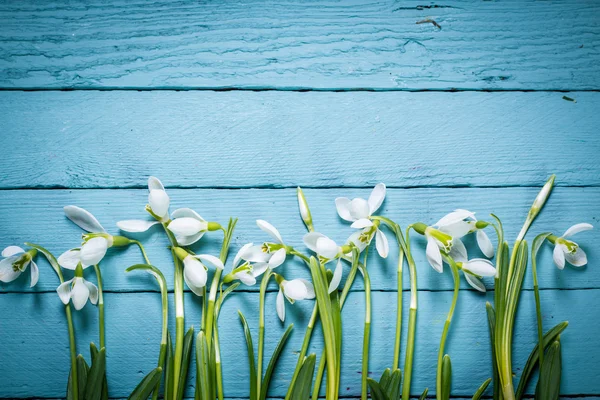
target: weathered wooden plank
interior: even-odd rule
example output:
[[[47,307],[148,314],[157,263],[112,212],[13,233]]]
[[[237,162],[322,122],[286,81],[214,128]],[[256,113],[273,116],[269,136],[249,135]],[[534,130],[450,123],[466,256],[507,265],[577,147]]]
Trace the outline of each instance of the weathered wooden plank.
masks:
[[[358,1],[315,1],[299,3],[285,0],[216,3],[170,2],[132,2],[114,0],[109,2],[84,1],[68,5],[33,2],[4,3],[0,9],[1,20],[0,83],[2,87],[37,88],[279,88],[356,89],[598,89],[600,85],[597,70],[600,33],[596,18],[600,8],[594,1],[532,1],[482,2],[471,0],[432,3],[413,0],[400,3],[390,0],[382,2]],[[437,22],[440,30],[430,23],[417,24],[428,18]]]
[[[148,173],[158,176],[170,187],[310,187],[370,186],[382,181],[393,187],[446,186],[540,186],[551,172],[559,175],[558,185],[600,186],[600,138],[598,134],[600,93],[574,93],[577,103],[562,100],[562,93],[363,93],[201,92],[77,92],[0,92],[0,112],[3,116],[2,137],[6,150],[0,160],[0,188],[60,187],[77,188],[118,187],[145,187]],[[31,168],[42,163],[44,168]]]
[[[74,203],[91,211],[111,233],[117,234],[116,222],[123,219],[147,218],[143,208],[147,200],[147,189],[123,190],[31,190],[3,191],[0,200],[0,247],[31,241],[36,242],[58,255],[68,249],[79,245],[81,230],[64,217],[62,206]],[[173,189],[168,191],[172,202],[171,210],[180,207],[191,207],[208,219],[226,223],[229,216],[240,217],[232,245],[232,257],[243,244],[250,242],[258,243],[271,239],[256,227],[255,219],[266,219],[279,228],[286,242],[303,250],[302,237],[306,232],[298,213],[295,190],[256,189],[234,190],[205,189],[199,190]],[[492,211],[503,219],[508,240],[513,241],[520,229],[528,210],[537,192],[537,188],[490,188],[432,189],[390,189],[380,212],[405,226],[417,222],[434,223],[444,214],[457,208],[466,208],[476,212],[482,220]],[[531,231],[530,240],[535,234],[549,230],[561,234],[572,224],[586,221],[595,224],[600,214],[600,188],[559,188],[555,191]],[[596,229],[579,235],[576,239],[588,253],[590,267],[579,269],[568,267],[561,271],[553,266],[550,247],[542,249],[539,270],[541,288],[600,288],[600,271],[597,267],[600,254],[594,244],[600,241],[600,231]],[[305,192],[312,210],[316,228],[341,243],[350,235],[353,229],[336,215],[334,200],[337,196],[368,197],[369,189],[310,189]],[[102,266],[106,289],[112,291],[158,290],[151,277],[125,275],[124,268],[142,261],[139,249],[132,248],[125,250],[111,249]],[[375,290],[396,290],[396,261],[397,249],[392,235],[388,233],[391,248],[389,260],[383,261],[372,251],[368,264]],[[413,253],[419,269],[419,288],[435,290],[450,290],[452,286],[451,274],[439,275],[426,262],[424,240],[413,235]],[[137,237],[145,244],[152,262],[163,270],[170,284],[173,278],[172,265],[167,239],[158,226],[151,231]],[[34,290],[53,291],[58,284],[54,273],[39,256],[42,277]],[[206,235],[193,250],[218,255],[221,241],[220,233]],[[0,284],[1,291],[29,291],[29,276],[23,276],[11,284]],[[308,270],[298,261],[291,261],[283,268],[287,276],[308,276]],[[468,242],[472,258],[480,254],[472,237]],[[524,286],[531,288],[531,278],[528,273]],[[490,227],[489,236],[496,241]]]
[[[0,390],[1,397],[61,396],[65,388],[68,364],[68,345],[66,327],[60,303],[55,294],[30,295],[0,294],[0,313],[3,317],[0,338],[3,347],[0,369],[4,382]],[[110,294],[106,296],[108,366],[111,396],[123,398],[156,363],[160,333],[160,299],[156,293]],[[600,360],[600,339],[596,333],[600,327],[598,290],[578,290],[574,291],[543,291],[541,296],[546,329],[567,318],[571,324],[562,336],[564,364],[562,394],[598,394],[595,367]],[[491,374],[488,337],[483,298],[471,292],[461,292],[447,347],[453,361],[453,395],[469,396]],[[226,395],[233,397],[247,397],[247,370],[243,336],[235,310],[242,309],[256,334],[258,295],[254,293],[234,294],[225,304],[220,319],[220,334]],[[453,293],[447,292],[421,292],[413,392],[420,392],[425,387],[434,388],[437,351],[443,323]],[[344,314],[344,331],[342,385],[344,396],[356,396],[360,391],[360,357],[362,344],[363,294],[357,291],[350,295]],[[375,292],[373,296],[374,311],[370,365],[371,374],[377,377],[391,362],[390,348],[394,335],[394,312],[388,304],[395,304],[395,293]],[[283,354],[269,393],[276,398],[284,394],[313,304],[309,300],[287,307],[288,321],[295,324],[295,330]],[[514,365],[517,377],[536,339],[533,293],[525,292],[522,297],[514,346]],[[78,341],[81,351],[86,351],[88,341],[97,341],[96,309],[89,305],[76,315]],[[275,293],[270,293],[266,303],[266,354],[270,354],[283,328],[275,313]],[[198,326],[200,303],[187,295],[187,323]],[[311,351],[320,353],[321,335],[317,328]]]

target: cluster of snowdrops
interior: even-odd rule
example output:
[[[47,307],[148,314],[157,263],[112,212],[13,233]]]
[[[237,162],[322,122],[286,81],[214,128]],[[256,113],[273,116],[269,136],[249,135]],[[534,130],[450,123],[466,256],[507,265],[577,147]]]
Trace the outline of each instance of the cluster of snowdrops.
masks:
[[[46,258],[59,278],[58,297],[64,303],[70,342],[70,366],[66,394],[67,399],[108,399],[104,323],[104,306],[100,263],[112,247],[138,246],[144,262],[130,267],[126,271],[144,271],[154,276],[160,288],[162,303],[162,334],[156,367],[131,391],[130,399],[182,399],[191,379],[195,388],[195,399],[224,399],[218,319],[223,301],[241,285],[260,285],[258,340],[256,346],[244,314],[239,313],[248,350],[249,376],[248,397],[252,400],[266,400],[273,371],[291,331],[291,325],[279,340],[267,366],[263,369],[265,332],[265,297],[270,280],[276,282],[279,289],[276,301],[277,316],[285,322],[286,303],[316,299],[285,399],[318,399],[324,391],[327,400],[339,399],[342,343],[342,310],[349,291],[359,273],[364,282],[365,306],[361,385],[361,398],[408,400],[417,390],[424,399],[429,391],[411,387],[418,301],[416,282],[418,270],[414,260],[411,245],[410,232],[426,237],[426,256],[430,265],[441,274],[446,264],[454,279],[454,293],[439,345],[435,390],[436,399],[448,399],[451,393],[452,359],[443,351],[458,297],[460,273],[475,290],[486,291],[482,278],[494,280],[494,304],[486,303],[492,353],[491,377],[483,383],[472,398],[478,399],[490,388],[494,399],[521,399],[529,381],[537,376],[536,399],[559,399],[561,364],[560,334],[568,326],[565,321],[544,332],[542,324],[536,266],[536,253],[545,242],[554,247],[554,263],[561,269],[568,263],[576,267],[587,264],[586,254],[570,237],[593,226],[579,222],[560,236],[547,232],[537,235],[529,247],[524,237],[552,191],[555,176],[551,176],[536,197],[519,234],[511,248],[505,239],[501,220],[492,214],[489,220],[478,220],[473,212],[461,209],[450,212],[434,224],[414,223],[403,229],[393,220],[377,213],[386,195],[385,184],[376,185],[368,199],[339,197],[335,200],[338,216],[352,225],[353,232],[344,243],[338,243],[314,229],[309,204],[301,188],[297,190],[299,214],[307,229],[303,242],[309,251],[305,252],[289,245],[274,226],[264,220],[255,221],[268,240],[258,244],[248,243],[239,249],[230,267],[226,267],[231,239],[237,220],[231,218],[226,226],[206,220],[191,208],[181,208],[169,213],[170,199],[162,183],[155,177],[148,178],[148,219],[119,221],[116,226],[123,232],[144,232],[154,227],[161,227],[169,240],[174,266],[175,336],[169,330],[167,283],[161,270],[151,263],[141,242],[124,236],[109,234],[89,211],[73,205],[64,207],[66,216],[85,231],[81,247],[68,250],[57,258],[45,248],[33,243],[26,243],[26,249],[13,245],[4,249],[0,263],[0,281],[12,282],[29,267],[32,287],[38,282],[39,271],[34,259],[41,254]],[[367,255],[372,243],[380,257],[387,258],[389,251],[388,237],[390,233],[398,243],[396,331],[392,364],[377,380],[368,377],[371,300]],[[512,347],[515,313],[530,256],[537,315],[538,338],[517,383],[513,374]],[[71,307],[81,310],[88,301],[99,307],[99,348],[91,342],[89,362],[77,352]],[[186,329],[183,303],[184,283],[196,295],[202,297],[202,324],[198,334],[192,328]],[[405,266],[410,279],[410,306],[403,366],[400,359],[401,350],[403,277]],[[223,233],[222,249],[219,255],[195,254],[189,247],[205,235]],[[311,272],[312,281],[286,276],[281,266],[290,258],[299,258]],[[324,343],[322,354],[307,354],[315,324],[319,319]],[[477,244],[485,258],[470,258],[461,238],[474,234]],[[93,267],[97,285],[85,279],[84,270]],[[191,357],[196,359],[194,375],[189,370]],[[73,271],[73,278],[65,280],[63,270]],[[494,248],[489,233],[495,234],[498,245]]]

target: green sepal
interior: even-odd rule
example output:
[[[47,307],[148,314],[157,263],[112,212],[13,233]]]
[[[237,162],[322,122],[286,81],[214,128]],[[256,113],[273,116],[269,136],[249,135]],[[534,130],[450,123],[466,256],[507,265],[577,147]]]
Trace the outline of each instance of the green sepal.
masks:
[[[367,382],[370,389],[371,394],[371,398],[374,400],[390,400],[385,393],[379,383],[371,378],[367,378]]]
[[[250,399],[257,399],[257,375],[255,363],[255,356],[253,347],[253,343],[251,333],[247,321],[242,312],[238,309],[238,314],[242,324],[244,331],[248,355],[248,359],[250,375]]]
[[[267,368],[264,376],[262,380],[261,389],[260,399],[265,400],[267,395],[268,389],[272,374],[282,351],[293,328],[293,324],[290,324],[280,339],[272,355]]]
[[[428,392],[428,388],[425,388],[425,389],[419,399],[420,400],[425,400],[427,397]]]
[[[451,382],[452,374],[451,361],[449,355],[445,354],[443,358],[442,365],[442,373],[441,400],[448,400],[450,396],[451,388]]]
[[[539,360],[539,343],[537,343],[531,352],[529,357],[524,367],[517,389],[515,398],[518,400],[522,399],[527,385],[530,379],[531,375]],[[548,347],[568,326],[568,322],[565,321],[558,324],[546,333],[543,338],[544,348]]]
[[[549,346],[543,362],[542,371],[536,387],[536,399],[553,400],[558,400],[559,398],[561,378],[562,361],[560,337]]]
[[[146,375],[129,396],[128,399],[131,400],[143,400],[147,399],[160,381],[162,376],[163,369],[161,367],[157,367]]]
[[[183,399],[184,391],[186,384],[191,356],[193,345],[194,333],[194,329],[192,326],[186,333],[183,344],[183,348],[181,365],[178,389],[177,399]]]
[[[310,397],[313,377],[316,361],[316,354],[313,353],[306,357],[302,364],[301,368],[295,381],[293,389],[290,396],[290,400],[308,400]]]
[[[487,380],[483,382],[483,383],[475,393],[473,397],[472,396],[472,400],[480,400],[481,397],[489,385],[492,380],[492,378],[488,378]]]
[[[87,379],[85,395],[85,400],[100,400],[101,398],[105,375],[106,359],[106,349],[102,348],[92,359],[92,365],[89,371]],[[92,346],[90,346],[93,354]]]

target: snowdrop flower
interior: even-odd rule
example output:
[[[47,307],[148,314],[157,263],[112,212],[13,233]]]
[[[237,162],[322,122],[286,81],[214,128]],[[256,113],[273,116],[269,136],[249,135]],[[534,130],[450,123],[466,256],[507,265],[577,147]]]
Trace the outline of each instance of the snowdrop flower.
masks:
[[[39,270],[37,264],[32,260],[37,254],[37,250],[33,249],[26,251],[18,246],[8,246],[1,253],[4,258],[0,262],[0,281],[8,283],[13,281],[19,277],[24,272],[29,265],[30,267],[30,278],[31,280],[30,287],[36,286],[39,278]]]
[[[361,233],[355,233],[349,238],[361,251],[368,246],[375,235],[376,240],[376,248],[379,254],[382,258],[386,258],[389,252],[389,244],[386,236],[379,228],[379,221],[373,221],[371,217],[379,209],[385,198],[386,191],[386,187],[383,183],[379,183],[374,188],[370,195],[368,200],[360,198],[349,199],[344,197],[336,198],[335,202],[337,211],[341,218],[352,223],[351,228],[360,229]]]
[[[489,225],[486,221],[478,221],[475,217],[475,213],[462,209],[458,209],[441,218],[434,226],[438,228],[441,231],[450,235],[454,238],[459,239],[470,233],[475,232],[478,246],[482,252],[486,257],[491,258],[494,256],[494,248],[492,243],[488,236],[483,229]]]
[[[565,264],[565,260],[575,267],[580,267],[587,264],[587,254],[579,246],[579,245],[572,241],[566,239],[580,232],[590,230],[594,227],[590,224],[586,223],[580,223],[568,228],[561,237],[549,236],[548,240],[555,245],[553,253],[553,258],[554,262],[559,269],[564,269]]]
[[[176,255],[183,263],[184,280],[193,293],[199,296],[203,296],[203,288],[205,287],[207,280],[207,268],[204,263],[209,264],[218,269],[223,269],[224,266],[220,259],[214,256],[206,254],[194,255],[189,253],[181,247],[174,247],[173,249]]]
[[[265,260],[268,256],[267,254],[263,253],[260,246],[256,246],[252,243],[248,243],[239,250],[234,259],[233,264],[233,270],[222,279],[225,284],[232,282],[234,280],[238,280],[248,286],[253,286],[256,282],[256,278],[263,274],[269,266],[270,257],[266,262],[262,261],[254,265],[246,259],[256,259]]]
[[[261,245],[247,247],[241,256],[241,258],[254,264],[254,268],[258,268],[262,273],[267,267],[273,269],[283,264],[286,258],[287,252],[290,248],[284,243],[280,233],[275,227],[266,221],[262,220],[257,220],[256,223],[259,228],[273,238],[274,242],[265,242]]]
[[[313,231],[313,225],[311,213],[307,202],[303,192],[301,188],[297,186],[297,196],[300,214],[303,221],[305,225],[309,231]]]
[[[192,209],[186,208],[181,208],[174,211],[171,216],[172,220],[166,227],[175,235],[177,241],[180,246],[188,246],[200,240],[207,231],[213,231],[222,229],[221,224],[214,222],[208,222]]]
[[[350,245],[339,246],[333,240],[322,234],[317,232],[308,232],[303,238],[305,245],[311,250],[317,254],[321,263],[326,263],[337,258],[338,259],[328,290],[331,293],[338,288],[341,281],[343,271],[341,259],[340,257],[353,251]]]
[[[463,243],[459,240],[457,240],[451,250],[449,254],[456,263],[458,267],[462,270],[467,281],[472,287],[481,292],[486,292],[485,286],[480,278],[483,277],[491,277],[496,275],[496,269],[492,263],[487,259],[477,258],[469,260],[468,258],[467,251]]]
[[[148,180],[148,188],[149,192],[148,199],[148,204],[145,209],[155,218],[155,221],[141,220],[128,220],[118,221],[117,226],[123,231],[135,233],[144,232],[156,224],[168,222],[169,218],[168,214],[169,212],[170,199],[164,188],[164,186],[158,178],[150,176]]]
[[[64,264],[60,265],[74,271],[79,261],[85,266],[98,264],[103,258],[110,247],[115,246],[125,246],[130,244],[130,240],[122,236],[114,236],[107,233],[103,227],[91,213],[84,209],[73,205],[64,206],[65,215],[73,222],[81,228],[90,233],[82,235],[84,242],[80,249],[72,249],[61,255]]]
[[[83,270],[84,268],[81,263],[75,268],[75,274],[74,278],[63,283],[56,289],[61,301],[66,305],[72,300],[72,302],[76,310],[81,310],[85,305],[89,299],[92,304],[96,304],[98,301],[98,288],[93,283],[86,281],[83,277]]]
[[[277,315],[283,323],[285,319],[285,304],[284,297],[292,304],[298,300],[313,299],[315,296],[314,288],[311,282],[304,279],[294,279],[290,281],[285,280],[281,275],[276,274],[275,276],[276,280],[279,285],[279,290],[276,301],[276,307]]]

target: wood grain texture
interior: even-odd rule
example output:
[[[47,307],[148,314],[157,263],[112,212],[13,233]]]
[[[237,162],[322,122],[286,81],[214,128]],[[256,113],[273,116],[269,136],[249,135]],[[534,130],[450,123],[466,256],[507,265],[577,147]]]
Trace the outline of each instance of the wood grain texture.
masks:
[[[419,1],[314,1],[299,3],[287,0],[230,2],[151,2],[114,0],[105,2],[87,1],[65,4],[31,2],[5,2],[0,8],[2,48],[0,52],[0,86],[11,88],[226,88],[409,89],[598,89],[600,85],[597,69],[599,60],[600,30],[597,19],[600,7],[596,2],[576,1],[526,1],[482,2],[474,0],[455,0],[437,3]],[[440,30],[430,23],[416,24],[428,18],[438,22]]]
[[[600,138],[598,134],[600,93],[575,93],[576,103],[563,100],[561,93],[363,93],[201,92],[75,92],[0,92],[0,112],[3,116],[2,138],[7,150],[0,159],[0,188],[63,187],[74,188],[145,187],[147,174],[157,175],[170,187],[310,187],[371,186],[379,182],[395,187],[454,186],[540,186],[552,172],[558,175],[558,185],[577,186],[600,186]]]
[[[147,218],[143,208],[147,200],[147,190],[35,190],[4,191],[0,199],[0,220],[4,221],[0,235],[0,248],[29,241],[38,243],[58,255],[70,248],[80,246],[81,230],[65,217],[62,209],[64,205],[75,204],[90,210],[110,233],[117,234],[116,222],[123,219]],[[295,189],[200,190],[170,189],[171,210],[180,207],[192,207],[205,218],[226,224],[228,216],[240,217],[233,241],[229,269],[235,252],[244,244],[250,242],[259,243],[270,238],[255,226],[255,219],[266,219],[277,227],[287,243],[305,251],[302,238],[306,231],[299,217]],[[482,220],[492,211],[502,218],[508,241],[514,240],[537,192],[537,188],[390,189],[380,213],[394,219],[403,226],[420,221],[433,224],[446,213],[459,207],[476,211]],[[586,221],[597,225],[600,214],[600,188],[557,188],[527,237],[531,240],[538,232],[552,231],[560,235],[573,224]],[[575,239],[587,252],[590,264],[584,268],[567,267],[562,272],[553,266],[550,245],[540,251],[540,287],[548,289],[600,288],[599,250],[594,244],[600,242],[600,231],[596,229],[579,235]],[[316,229],[342,243],[354,230],[336,215],[334,200],[337,196],[368,197],[370,189],[310,189],[305,192],[311,208]],[[139,249],[133,247],[126,250],[111,249],[102,266],[106,289],[110,291],[158,290],[152,277],[125,275],[124,268],[142,261]],[[391,250],[389,260],[382,261],[373,250],[369,262],[373,289],[378,290],[396,290],[396,265],[397,249],[393,236],[388,232]],[[413,233],[414,256],[419,268],[419,289],[452,290],[452,280],[449,273],[440,275],[431,268],[425,258],[425,241]],[[136,236],[145,244],[152,262],[164,271],[170,286],[173,278],[172,262],[165,235],[158,226],[146,234]],[[192,248],[197,252],[218,255],[222,237],[219,232],[207,235]],[[53,272],[39,256],[42,277],[34,290],[53,291],[58,284]],[[29,277],[25,274],[11,284],[0,283],[0,291],[29,291]],[[287,276],[310,276],[302,262],[295,260],[287,263],[284,270]],[[472,237],[466,241],[472,257],[481,256]],[[531,277],[528,273],[524,287],[532,288]],[[490,227],[489,235],[495,242],[495,236]],[[410,287],[407,279],[404,288]]]
[[[5,397],[60,397],[65,389],[68,364],[68,343],[61,303],[55,293],[33,295],[11,294],[0,295],[0,313],[3,317],[0,338],[3,350],[0,373],[5,380],[0,393]],[[125,397],[138,382],[156,363],[160,338],[160,296],[153,293],[109,294],[105,298],[107,325],[107,358],[111,397]],[[600,328],[598,290],[577,290],[573,291],[543,291],[541,296],[544,322],[547,329],[564,320],[569,320],[570,325],[561,337],[563,345],[563,394],[582,394],[599,395],[595,367],[600,360],[598,352],[589,350],[600,346],[598,332]],[[483,297],[464,290],[460,295],[447,346],[453,362],[453,395],[471,396],[479,385],[491,375],[488,334]],[[254,293],[237,293],[224,304],[220,320],[220,334],[226,395],[232,397],[246,397],[248,392],[247,382],[248,376],[244,339],[236,310],[242,309],[255,335],[258,324],[258,295]],[[439,339],[452,296],[452,292],[423,292],[420,299],[413,393],[418,394],[426,387],[435,388],[435,369]],[[343,314],[344,332],[341,393],[345,396],[357,396],[360,392],[360,374],[364,303],[364,293],[354,292],[350,296]],[[395,293],[375,292],[373,296],[372,346],[369,370],[372,376],[377,376],[393,361],[388,346],[393,343],[395,324],[393,309],[389,309],[389,304],[395,304]],[[312,301],[303,301],[287,307],[287,323],[295,323],[294,331],[274,376],[269,394],[275,397],[284,396],[312,306]],[[514,368],[518,377],[536,338],[533,293],[523,292],[514,342]],[[89,305],[76,316],[79,349],[86,354],[89,341],[97,341],[96,309]],[[270,354],[283,328],[275,313],[275,293],[269,293],[266,303],[266,355]],[[187,325],[198,325],[200,303],[188,293],[186,297]],[[321,333],[318,327],[310,351],[320,355]],[[14,304],[19,304],[19,312],[14,312]],[[187,395],[193,395],[191,384]]]

